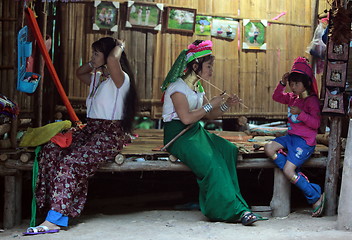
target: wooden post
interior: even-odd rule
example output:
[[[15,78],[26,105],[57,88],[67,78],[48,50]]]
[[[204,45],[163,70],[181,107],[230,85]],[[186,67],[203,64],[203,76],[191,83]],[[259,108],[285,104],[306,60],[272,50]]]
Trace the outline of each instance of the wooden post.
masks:
[[[337,229],[341,230],[345,230],[352,231],[352,223],[351,219],[352,211],[352,200],[351,202],[352,186],[351,184],[352,180],[352,119],[350,119],[349,124],[349,129],[346,146],[345,153],[343,168],[342,179],[338,211],[337,225]]]
[[[20,170],[15,176],[15,201],[14,203],[15,207],[14,224],[17,225],[21,224],[22,216],[22,173]]]
[[[17,172],[12,175],[6,175],[4,185],[4,212],[3,216],[4,226],[5,229],[12,228],[12,227],[21,223],[22,215],[22,206],[21,208],[22,202],[22,172]]]
[[[44,59],[42,55],[40,55],[39,58],[39,66],[38,68],[40,76],[41,74],[42,79],[39,83],[38,92],[38,97],[37,101],[38,101],[37,123],[40,128],[42,126],[43,114],[43,91],[44,73],[44,69],[45,63]],[[47,4],[45,0],[42,5],[41,18],[41,27],[40,25],[42,32],[43,40],[45,43],[46,38],[47,26]]]
[[[4,189],[4,215],[3,219],[4,223],[4,229],[11,228],[15,225],[15,194],[16,196],[15,187],[15,176],[5,176]]]
[[[17,147],[17,139],[18,123],[18,119],[17,117],[13,119],[12,118],[11,123],[10,137],[11,147],[14,149],[18,148]]]
[[[339,175],[340,159],[341,146],[340,142],[341,130],[341,117],[331,117],[330,133],[329,140],[329,147],[327,163],[325,181],[326,206],[326,210],[325,214],[328,216],[336,215],[337,203],[337,187]]]
[[[275,217],[284,217],[289,215],[290,213],[290,203],[291,189],[291,185],[289,181],[288,181],[281,170],[275,167],[274,172],[274,183],[273,196],[271,201],[270,204],[272,211],[272,216]]]

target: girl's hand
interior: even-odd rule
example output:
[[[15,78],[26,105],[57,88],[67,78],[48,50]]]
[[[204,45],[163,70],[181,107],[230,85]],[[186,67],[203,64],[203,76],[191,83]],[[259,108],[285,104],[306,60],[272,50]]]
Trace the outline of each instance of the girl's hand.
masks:
[[[301,113],[302,110],[298,107],[296,106],[291,106],[290,109],[290,113],[294,114],[292,115],[297,115]]]
[[[240,103],[238,102],[242,102],[242,98],[241,100],[236,94],[232,94],[231,96],[227,98],[226,103],[226,105],[230,107],[234,105]]]
[[[288,77],[290,73],[289,72],[285,72],[287,73],[283,74],[281,81],[284,85],[287,85],[288,79]]]

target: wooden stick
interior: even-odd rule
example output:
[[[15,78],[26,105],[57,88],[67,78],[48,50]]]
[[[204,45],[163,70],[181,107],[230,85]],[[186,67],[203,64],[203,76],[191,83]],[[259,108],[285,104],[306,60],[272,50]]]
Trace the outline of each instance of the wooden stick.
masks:
[[[163,151],[175,141],[182,135],[191,128],[194,124],[194,123],[190,125],[189,125],[185,128],[179,133],[171,140],[163,147],[159,150]]]
[[[197,76],[197,77],[210,85],[216,89],[222,92],[221,96],[222,95],[228,95],[226,96],[231,97],[230,95],[226,93],[227,92],[219,88],[210,82],[206,80],[198,75]],[[238,102],[244,107],[248,109],[248,107],[240,101]]]

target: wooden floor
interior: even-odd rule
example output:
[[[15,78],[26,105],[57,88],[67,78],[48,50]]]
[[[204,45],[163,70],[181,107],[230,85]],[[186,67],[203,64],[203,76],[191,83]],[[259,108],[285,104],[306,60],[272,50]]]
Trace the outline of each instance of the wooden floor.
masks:
[[[174,162],[169,161],[171,156],[168,152],[159,150],[163,147],[163,130],[152,129],[146,130],[136,130],[134,133],[136,136],[131,143],[124,147],[118,156],[110,161],[99,166],[99,171],[106,172],[135,171],[190,171],[187,167],[178,160]],[[274,168],[275,166],[272,161],[268,159],[264,152],[262,147],[258,150],[253,147],[254,144],[262,146],[275,137],[269,136],[258,136],[252,137],[243,132],[221,131],[210,131],[228,140],[240,148],[236,167],[245,169],[250,168]],[[0,175],[14,175],[17,170],[32,170],[34,157],[34,148],[30,149],[24,149],[16,150],[14,153],[10,152],[6,153],[8,157],[6,161],[0,161]],[[328,151],[328,147],[324,145],[317,145],[314,155],[304,164],[307,166],[322,168],[326,167]],[[30,155],[27,162],[22,160],[23,156]],[[117,161],[118,157],[122,159],[121,163]]]
[[[142,130],[140,129],[135,131],[136,137],[131,144],[127,145],[120,153],[127,158],[145,158],[145,160],[159,160],[169,156],[169,153],[160,150],[163,145],[163,130],[159,129],[154,129]],[[262,146],[266,143],[271,139],[276,138],[272,136],[250,136],[243,132],[223,131],[209,131],[226,139],[235,144],[239,148],[239,152],[243,158],[266,157],[262,147],[257,150],[252,146],[256,145]],[[313,157],[327,156],[328,150],[327,146],[317,144],[315,152]]]

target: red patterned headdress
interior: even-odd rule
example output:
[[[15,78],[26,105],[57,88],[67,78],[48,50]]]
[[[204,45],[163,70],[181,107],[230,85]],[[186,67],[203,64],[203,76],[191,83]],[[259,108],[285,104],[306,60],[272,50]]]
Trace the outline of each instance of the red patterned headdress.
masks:
[[[312,92],[318,96],[318,88],[316,80],[312,69],[306,58],[301,57],[297,57],[299,58],[296,58],[291,69],[291,72],[295,72],[307,75],[311,79],[312,83]]]

